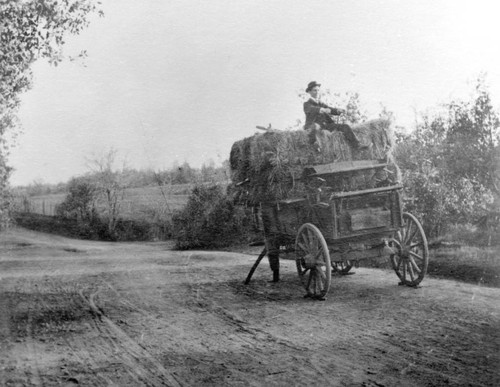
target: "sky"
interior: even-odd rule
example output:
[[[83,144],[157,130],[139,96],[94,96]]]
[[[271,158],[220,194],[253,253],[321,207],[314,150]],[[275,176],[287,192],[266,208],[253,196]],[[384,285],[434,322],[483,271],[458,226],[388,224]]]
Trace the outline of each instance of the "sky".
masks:
[[[93,17],[90,26],[78,36],[68,38],[64,53],[71,57],[86,49],[88,56],[84,61],[66,61],[55,67],[41,61],[33,65],[34,83],[32,89],[23,95],[19,116],[22,128],[9,159],[14,169],[11,185],[26,185],[34,182],[59,183],[88,171],[88,160],[114,149],[121,163],[131,168],[161,170],[186,162],[195,168],[212,161],[217,165],[227,159],[233,142],[256,133],[255,125],[287,128],[303,117],[302,101],[298,96],[310,81],[317,81],[332,92],[358,92],[369,118],[378,116],[381,104],[395,113],[395,124],[411,130],[415,122],[415,112],[421,112],[456,98],[468,99],[479,74],[484,71],[495,106],[500,106],[500,3],[493,0],[454,1],[436,0],[210,0],[102,0],[103,18]]]

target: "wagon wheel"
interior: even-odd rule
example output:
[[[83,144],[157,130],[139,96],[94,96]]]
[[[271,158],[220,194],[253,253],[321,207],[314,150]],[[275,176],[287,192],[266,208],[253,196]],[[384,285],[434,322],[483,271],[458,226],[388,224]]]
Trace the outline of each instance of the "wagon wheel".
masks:
[[[429,255],[427,239],[420,223],[414,216],[408,213],[403,213],[403,224],[399,231],[397,231],[390,243],[397,253],[391,256],[391,261],[393,268],[401,281],[400,284],[411,286],[417,286],[423,279],[427,271]]]
[[[301,226],[297,234],[295,247],[296,255],[296,264],[299,277],[307,292],[306,296],[320,300],[324,300],[330,286],[331,278],[331,269],[330,256],[327,244],[323,236],[318,228],[312,224],[308,223]]]
[[[349,261],[340,261],[338,262],[332,262],[332,273],[336,272],[342,275],[347,275],[353,266],[353,264]]]

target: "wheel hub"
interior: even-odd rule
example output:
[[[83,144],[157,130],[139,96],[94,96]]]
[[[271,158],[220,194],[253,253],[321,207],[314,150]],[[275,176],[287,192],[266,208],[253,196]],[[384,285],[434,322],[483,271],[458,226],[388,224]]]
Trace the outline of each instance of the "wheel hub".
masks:
[[[309,253],[304,256],[304,264],[305,268],[310,269],[314,268],[316,265],[316,260],[314,256],[314,255]]]

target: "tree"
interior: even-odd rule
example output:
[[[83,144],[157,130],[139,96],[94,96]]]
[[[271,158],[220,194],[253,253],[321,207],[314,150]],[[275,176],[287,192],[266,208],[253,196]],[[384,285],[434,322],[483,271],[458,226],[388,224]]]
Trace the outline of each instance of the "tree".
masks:
[[[448,119],[443,154],[443,160],[447,165],[449,177],[451,181],[464,176],[472,183],[475,190],[489,189],[500,195],[500,186],[497,178],[500,159],[498,157],[498,149],[500,138],[500,120],[499,115],[492,105],[491,99],[483,75],[478,78],[472,101],[465,102],[461,101],[452,101],[448,106]]]
[[[0,129],[0,228],[7,217],[8,178],[13,170],[7,165],[7,159],[9,147],[6,138],[7,131],[12,130],[18,125],[16,115],[20,102],[20,95],[31,87],[32,77],[30,67],[37,59],[46,58],[51,64],[56,65],[62,60],[62,48],[65,43],[64,39],[67,34],[79,34],[89,23],[88,17],[92,12],[97,11],[102,15],[102,11],[98,11],[97,4],[90,0],[3,0],[0,4]]]
[[[500,122],[498,112],[493,108],[483,75],[478,80],[470,101],[452,101],[442,106],[443,110],[433,115],[423,114],[415,131],[409,135],[399,134],[394,154],[398,164],[402,170],[405,187],[411,199],[406,208],[421,216],[427,233],[438,237],[448,223],[472,223],[490,210],[494,195],[499,195],[499,175],[500,155],[499,148]]]
[[[96,185],[98,194],[100,198],[104,203],[105,211],[105,218],[107,222],[109,236],[112,238],[116,235],[116,228],[120,215],[121,206],[124,196],[126,184],[123,180],[123,174],[115,169],[115,163],[117,154],[116,150],[112,149],[99,156],[94,156],[87,160],[89,167],[93,171],[94,184]]]
[[[208,163],[204,163],[201,167],[200,176],[201,174],[201,181],[204,182],[215,181],[215,164],[214,162],[211,158]]]
[[[188,162],[185,161],[180,167],[176,162],[172,168],[172,182],[175,184],[183,184],[192,183],[196,181],[196,171],[190,166]]]

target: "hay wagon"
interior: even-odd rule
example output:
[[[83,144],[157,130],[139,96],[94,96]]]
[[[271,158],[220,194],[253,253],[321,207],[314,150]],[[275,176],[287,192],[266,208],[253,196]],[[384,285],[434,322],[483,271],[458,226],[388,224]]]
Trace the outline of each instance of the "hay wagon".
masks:
[[[362,260],[383,258],[389,258],[402,285],[417,286],[424,278],[428,264],[428,245],[424,231],[418,220],[411,214],[402,212],[402,185],[382,182],[373,188],[357,190],[342,190],[341,184],[343,177],[358,173],[370,172],[376,174],[387,170],[388,164],[382,160],[363,160],[332,163],[304,168],[301,180],[307,190],[305,196],[270,202],[261,202],[259,208],[259,216],[264,234],[266,246],[255,262],[244,283],[248,284],[257,266],[266,254],[277,256],[286,253],[294,255],[299,278],[306,291],[306,296],[316,299],[324,299],[330,288],[332,273],[346,274]]]

